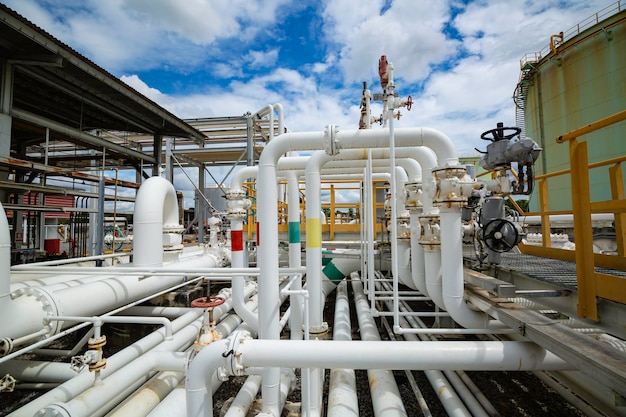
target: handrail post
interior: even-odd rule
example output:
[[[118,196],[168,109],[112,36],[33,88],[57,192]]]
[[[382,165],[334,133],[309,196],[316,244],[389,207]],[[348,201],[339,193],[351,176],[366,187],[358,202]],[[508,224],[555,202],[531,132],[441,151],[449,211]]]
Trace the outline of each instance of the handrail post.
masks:
[[[621,163],[617,163],[609,168],[609,170],[612,198],[614,200],[625,200],[623,172],[622,171]],[[625,253],[626,233],[626,213],[614,213],[614,219],[618,256],[624,257]]]
[[[570,148],[572,203],[574,222],[574,236],[576,247],[575,255],[578,290],[578,313],[579,317],[598,320],[598,313],[596,301],[597,292],[595,278],[593,243],[593,234],[591,218],[591,206],[587,146],[587,142],[578,142],[575,138],[569,141]]]

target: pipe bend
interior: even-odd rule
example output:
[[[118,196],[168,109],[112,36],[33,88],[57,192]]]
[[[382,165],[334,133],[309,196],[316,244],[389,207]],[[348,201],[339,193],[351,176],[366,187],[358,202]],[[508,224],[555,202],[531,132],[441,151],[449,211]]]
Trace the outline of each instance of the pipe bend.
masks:
[[[189,364],[186,380],[186,397],[187,417],[204,417],[213,415],[213,404],[212,395],[206,375],[212,375],[215,370],[227,360],[223,356],[227,349],[231,339],[229,338],[214,342],[202,349],[194,359]]]

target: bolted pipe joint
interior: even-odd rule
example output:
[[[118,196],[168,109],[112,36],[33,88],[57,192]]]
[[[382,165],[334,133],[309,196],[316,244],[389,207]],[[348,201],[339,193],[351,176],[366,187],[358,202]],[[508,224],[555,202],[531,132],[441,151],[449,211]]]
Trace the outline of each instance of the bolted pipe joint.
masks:
[[[423,215],[419,217],[419,221],[421,228],[421,235],[419,241],[419,245],[428,248],[432,249],[435,247],[440,247],[441,243],[440,236],[440,215]]]
[[[410,238],[410,217],[409,213],[401,213],[397,218],[397,235],[398,239],[402,239],[409,240]]]
[[[236,189],[231,189],[226,192],[227,206],[227,217],[232,220],[242,220],[246,218],[248,209],[251,207],[251,202],[246,198],[247,196],[245,190],[238,188],[234,188]]]
[[[423,207],[422,197],[423,199],[422,181],[412,182],[406,184],[405,188],[407,196],[405,202],[405,209],[412,211],[420,211]]]
[[[242,352],[240,352],[240,347],[247,340],[251,340],[253,339],[251,335],[248,331],[234,331],[228,339],[228,344],[226,350],[222,355],[225,359],[225,363],[224,370],[227,374],[235,376],[242,376],[246,374],[242,361]]]
[[[433,205],[439,207],[462,207],[466,205],[468,198],[476,187],[478,183],[466,174],[466,168],[463,166],[452,166],[441,169],[437,168],[433,169],[433,174],[436,184],[435,192],[433,198]]]
[[[324,132],[324,149],[327,154],[331,156],[337,155],[341,149],[340,144],[338,138],[339,128],[335,125],[326,125]]]
[[[182,240],[182,235],[184,231],[184,227],[178,224],[174,224],[170,225],[163,225],[163,252],[177,252],[182,251],[183,247]]]

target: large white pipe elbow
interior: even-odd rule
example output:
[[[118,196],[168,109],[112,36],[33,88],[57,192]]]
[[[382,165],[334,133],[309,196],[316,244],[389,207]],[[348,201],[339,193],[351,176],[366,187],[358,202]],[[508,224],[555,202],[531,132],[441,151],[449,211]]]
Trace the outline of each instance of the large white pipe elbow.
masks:
[[[464,286],[462,256],[462,234],[460,209],[456,208],[440,207],[441,241],[441,248],[452,261],[441,263],[442,281],[442,295],[444,307],[454,321],[466,328],[485,328],[490,327],[491,318],[488,314],[470,309],[464,299]]]
[[[182,248],[182,237],[180,231],[178,204],[175,190],[172,184],[164,178],[158,177],[151,177],[145,181],[139,189],[135,203],[134,218],[133,261],[134,266],[161,266],[163,261],[164,244],[174,248],[178,247]],[[168,231],[174,232],[167,235],[167,241],[163,234]]]

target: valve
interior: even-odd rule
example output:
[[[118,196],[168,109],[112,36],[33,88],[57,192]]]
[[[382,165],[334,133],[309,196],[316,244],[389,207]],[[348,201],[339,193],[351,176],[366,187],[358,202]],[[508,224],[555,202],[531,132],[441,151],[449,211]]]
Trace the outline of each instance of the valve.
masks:
[[[16,379],[12,376],[10,374],[6,374],[4,377],[0,378],[0,392],[13,392],[15,388],[16,383]]]
[[[204,316],[202,328],[194,344],[194,355],[198,353],[202,348],[221,338],[221,335],[215,329],[215,323],[213,315],[213,309],[225,302],[225,298],[217,296],[211,296],[207,297],[203,297],[196,299],[191,302],[191,306],[195,308],[201,308],[206,309],[205,316]]]
[[[503,253],[512,250],[521,240],[519,226],[509,220],[500,218],[489,221],[482,229],[482,238],[486,246],[491,250],[497,253]]]
[[[89,366],[89,371],[95,371],[100,370],[106,366],[106,359],[102,357],[102,350],[96,349],[91,349],[86,351],[83,355],[79,355],[71,357],[70,362],[70,368],[77,373],[82,371],[86,367],[84,366]]]
[[[502,169],[505,170],[510,169],[512,163],[517,163],[518,167],[517,171],[519,180],[511,189],[512,194],[528,194],[532,193],[533,187],[533,176],[532,167],[539,155],[542,149],[530,138],[520,138],[517,140],[511,140],[516,136],[520,135],[521,129],[517,127],[504,127],[503,123],[498,123],[496,128],[486,131],[481,134],[481,139],[492,142],[487,146],[486,151],[475,150],[483,154],[480,161],[480,166],[486,170]]]

